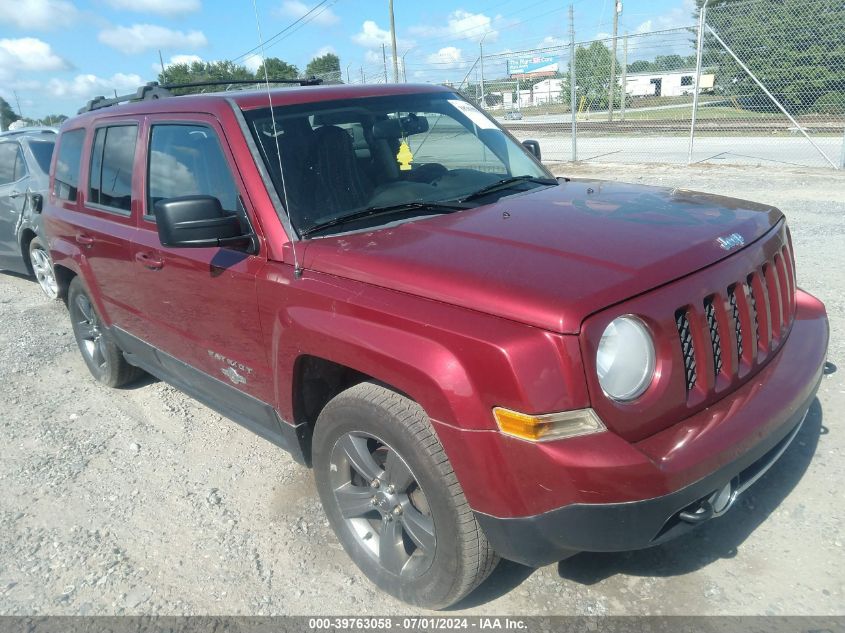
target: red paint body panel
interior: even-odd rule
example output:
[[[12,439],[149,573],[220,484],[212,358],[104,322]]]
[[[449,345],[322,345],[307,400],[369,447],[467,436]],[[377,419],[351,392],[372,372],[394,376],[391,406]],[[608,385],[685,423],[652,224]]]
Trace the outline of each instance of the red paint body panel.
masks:
[[[452,215],[434,217],[381,230],[313,240],[307,244],[306,267],[458,305],[557,332],[578,333],[583,320],[592,313],[710,265],[730,254],[716,246],[716,238],[737,231],[750,243],[764,235],[783,215],[777,210],[747,202],[691,192],[596,181],[572,181],[558,186],[503,198],[496,203]]]
[[[542,444],[533,444],[505,437],[496,432],[471,432],[436,423],[439,436],[447,450],[473,509],[498,517],[532,516],[574,503],[595,504],[640,501],[673,492],[732,462],[786,422],[813,391],[820,377],[827,350],[828,324],[821,302],[799,291],[796,319],[788,339],[763,370],[752,380],[710,407],[641,442],[631,443],[611,432]]]
[[[282,419],[294,423],[294,377],[298,360],[309,355],[339,363],[396,388],[421,404],[430,416],[473,509],[498,517],[525,517],[575,503],[611,503],[649,499],[680,488],[723,466],[782,425],[813,389],[827,350],[827,322],[822,304],[796,289],[790,239],[779,210],[713,195],[595,181],[573,181],[504,198],[476,209],[367,231],[293,243],[253,158],[233,106],[246,110],[268,106],[266,91],[165,99],[110,108],[70,119],[62,129],[88,128],[85,156],[89,156],[94,125],[130,120],[140,124],[136,161],[145,162],[151,121],[197,121],[217,130],[261,248],[252,256],[225,249],[170,249],[162,247],[145,208],[144,168],[134,174],[132,213],[126,217],[86,207],[84,185],[76,203],[48,199],[43,215],[55,264],[81,275],[106,323],[122,328],[215,378],[232,362],[250,368],[249,381],[236,387],[275,408]],[[595,348],[608,321],[627,312],[639,314],[655,337],[658,356],[656,381],[640,399],[622,406],[603,395],[595,374]],[[688,306],[696,350],[710,344],[700,307],[705,297],[716,297],[719,330],[731,329],[724,310],[727,290],[743,279],[765,303],[757,312],[760,335],[740,351],[727,347],[718,376],[713,361],[701,358],[699,382],[687,393],[674,313]],[[600,434],[540,444],[519,441],[497,432],[491,411],[497,405],[533,415],[593,407],[609,428]],[[275,106],[449,89],[429,86],[333,86],[284,89],[272,93]],[[749,295],[736,298],[743,332],[753,331]],[[721,249],[715,239],[739,232],[748,245],[733,253]],[[148,270],[135,256],[161,259],[161,270]],[[78,233],[94,238],[91,245],[78,244]],[[294,274],[294,248],[303,274]]]

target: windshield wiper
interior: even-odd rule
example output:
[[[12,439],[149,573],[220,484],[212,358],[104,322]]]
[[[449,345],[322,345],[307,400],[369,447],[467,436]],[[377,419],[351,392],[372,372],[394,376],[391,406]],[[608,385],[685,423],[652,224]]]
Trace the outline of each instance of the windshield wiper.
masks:
[[[467,205],[456,203],[432,202],[421,202],[417,201],[384,206],[374,206],[320,223],[314,225],[300,232],[301,237],[308,237],[331,228],[359,220],[382,215],[386,215],[411,211],[423,211],[429,214],[444,214],[473,208]]]
[[[518,176],[511,177],[497,181],[459,199],[459,202],[467,202],[479,198],[496,191],[509,188],[517,184],[524,183],[533,183],[550,186],[559,184],[556,179],[530,176]]]

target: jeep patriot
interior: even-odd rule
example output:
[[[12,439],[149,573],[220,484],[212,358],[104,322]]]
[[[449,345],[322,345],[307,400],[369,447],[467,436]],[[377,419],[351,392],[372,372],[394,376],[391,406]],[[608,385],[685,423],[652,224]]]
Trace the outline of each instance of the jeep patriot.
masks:
[[[620,551],[657,545],[728,511],[738,496],[772,467],[798,432],[818,388],[829,340],[824,305],[797,287],[791,235],[782,213],[771,206],[689,191],[555,177],[541,164],[537,142],[521,143],[450,88],[423,85],[311,86],[174,97],[158,85],[147,85],[130,99],[95,100],[61,127],[43,215],[55,272],[84,361],[97,381],[118,388],[148,371],[291,453],[299,462],[310,465],[330,524],[349,556],[374,584],[404,601],[439,609],[458,601],[486,578],[500,557],[538,567],[583,551]]]

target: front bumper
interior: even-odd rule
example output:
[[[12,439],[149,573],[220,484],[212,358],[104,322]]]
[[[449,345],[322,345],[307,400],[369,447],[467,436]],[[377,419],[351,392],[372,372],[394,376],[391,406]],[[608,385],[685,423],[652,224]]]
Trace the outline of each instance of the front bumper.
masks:
[[[499,517],[476,511],[476,517],[494,549],[503,557],[529,566],[539,566],[560,560],[580,551],[622,551],[650,547],[680,535],[714,514],[706,501],[728,484],[738,493],[753,483],[777,461],[797,434],[814,399],[821,379],[828,341],[828,324],[821,304],[808,295],[799,292],[798,311],[792,332],[777,355],[756,379],[745,385],[709,409],[654,437],[630,446],[647,457],[649,479],[660,479],[663,490],[652,496],[644,489],[640,499],[603,503],[576,502],[531,516]],[[672,441],[681,436],[691,438],[683,448],[683,459],[672,453]],[[722,464],[702,474],[702,469],[716,458]],[[670,483],[685,479],[692,482],[674,486]],[[727,443],[724,436],[730,428],[732,441]],[[603,442],[602,435],[593,436],[596,442]],[[632,473],[619,471],[620,479]],[[701,424],[700,415],[710,423]]]

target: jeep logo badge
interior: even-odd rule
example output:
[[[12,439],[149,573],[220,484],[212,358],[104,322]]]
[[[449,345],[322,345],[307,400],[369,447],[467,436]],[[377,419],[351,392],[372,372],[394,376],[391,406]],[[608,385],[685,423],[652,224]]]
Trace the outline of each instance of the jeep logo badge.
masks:
[[[740,247],[745,245],[745,240],[739,233],[734,233],[727,236],[717,238],[717,242],[722,249],[729,251],[735,248]]]

